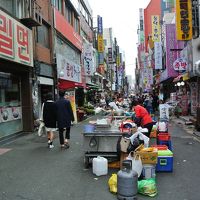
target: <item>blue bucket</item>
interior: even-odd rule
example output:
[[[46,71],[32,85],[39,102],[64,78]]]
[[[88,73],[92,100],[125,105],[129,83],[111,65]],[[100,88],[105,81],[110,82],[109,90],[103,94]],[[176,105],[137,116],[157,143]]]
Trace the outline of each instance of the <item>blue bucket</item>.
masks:
[[[84,132],[86,133],[90,133],[94,132],[95,128],[95,126],[93,125],[84,125]]]

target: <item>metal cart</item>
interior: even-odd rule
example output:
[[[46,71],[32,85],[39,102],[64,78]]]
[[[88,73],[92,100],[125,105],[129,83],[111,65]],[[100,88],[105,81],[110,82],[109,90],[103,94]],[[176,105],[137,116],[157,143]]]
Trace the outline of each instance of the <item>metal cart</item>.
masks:
[[[90,163],[91,163],[92,158],[96,157],[97,156],[101,156],[105,157],[109,160],[117,160],[118,157],[117,152],[117,144],[118,140],[122,133],[117,129],[109,128],[105,129],[104,128],[100,129],[96,129],[94,132],[90,133],[84,132],[83,135],[83,142],[84,160],[84,164],[86,168],[88,168]]]

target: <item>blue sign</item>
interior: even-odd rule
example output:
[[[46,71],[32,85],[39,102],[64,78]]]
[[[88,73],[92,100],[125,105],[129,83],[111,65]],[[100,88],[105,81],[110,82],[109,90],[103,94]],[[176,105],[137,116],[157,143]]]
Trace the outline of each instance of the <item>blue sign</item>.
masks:
[[[99,16],[99,14],[97,19],[98,25],[98,34],[103,34],[103,30],[102,17]]]

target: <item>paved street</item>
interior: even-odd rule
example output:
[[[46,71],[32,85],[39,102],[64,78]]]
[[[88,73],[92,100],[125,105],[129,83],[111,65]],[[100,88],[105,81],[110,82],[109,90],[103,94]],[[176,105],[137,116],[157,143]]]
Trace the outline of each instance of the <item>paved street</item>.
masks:
[[[109,175],[96,178],[92,173],[92,169],[84,169],[83,161],[82,140],[83,139],[81,134],[83,126],[88,121],[72,126],[71,137],[71,145],[70,149],[62,151],[59,149],[58,136],[55,140],[55,149],[48,150],[45,137],[38,137],[36,133],[20,137],[9,143],[0,146],[0,200],[103,200],[109,200],[116,199],[116,196],[110,193],[108,189],[107,182],[111,174],[118,171],[109,169]],[[173,173],[157,173],[157,179],[158,195],[153,199],[166,200],[200,200],[200,188],[199,183],[200,143],[191,134],[187,133],[182,129],[180,124],[175,124],[171,123],[170,127],[170,131],[172,135],[172,140],[174,156],[174,169]],[[138,194],[138,200],[149,199],[149,198]]]

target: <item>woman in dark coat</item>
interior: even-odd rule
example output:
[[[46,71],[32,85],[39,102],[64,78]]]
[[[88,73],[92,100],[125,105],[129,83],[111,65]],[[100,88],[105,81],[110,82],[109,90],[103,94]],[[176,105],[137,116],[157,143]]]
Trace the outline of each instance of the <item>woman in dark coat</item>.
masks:
[[[46,101],[43,105],[42,111],[43,115],[43,122],[44,122],[47,133],[48,141],[48,146],[50,149],[54,147],[53,143],[54,131],[56,131],[56,106],[54,101],[53,100],[53,95],[50,93],[49,92],[46,96]]]
[[[74,121],[74,117],[70,101],[64,98],[65,94],[65,92],[63,91],[59,91],[59,97],[60,95],[59,101],[58,99],[56,103],[57,115],[57,126],[59,130],[59,136],[61,148],[69,148],[70,131],[71,123],[72,122]],[[65,130],[66,131],[65,136],[65,140],[63,134]]]

